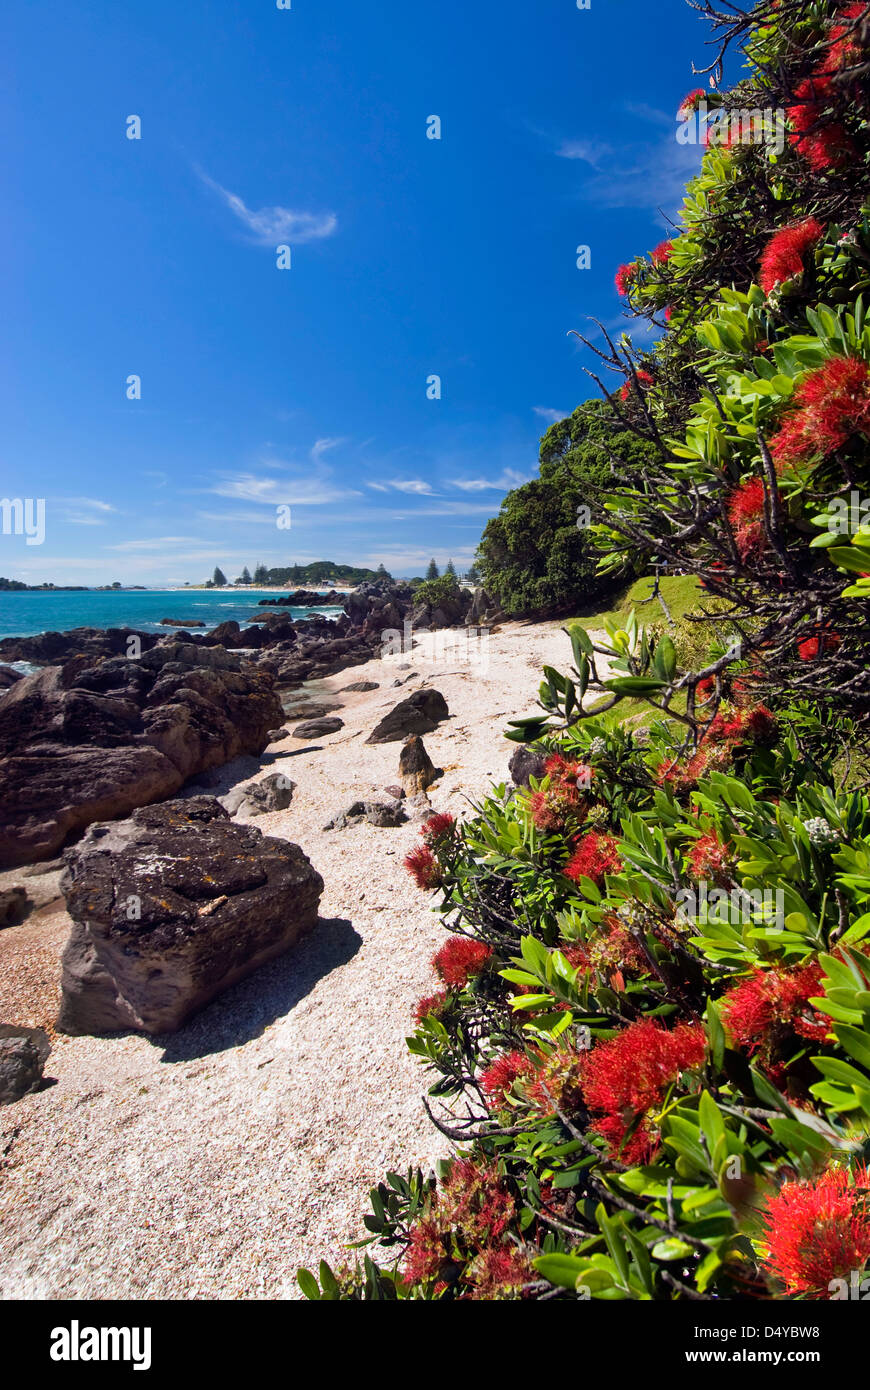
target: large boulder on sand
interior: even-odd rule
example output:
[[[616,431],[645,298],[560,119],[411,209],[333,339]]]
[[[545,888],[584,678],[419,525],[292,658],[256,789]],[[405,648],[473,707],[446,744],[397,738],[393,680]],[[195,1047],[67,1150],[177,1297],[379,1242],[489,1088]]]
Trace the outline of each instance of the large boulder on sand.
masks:
[[[380,722],[366,740],[367,744],[375,744],[403,740],[412,734],[422,734],[432,732],[440,722],[449,716],[448,706],[442,694],[434,689],[424,689],[415,692],[395,706]]]
[[[61,667],[51,666],[14,684],[0,702],[0,801],[4,806],[0,834],[0,869],[55,856],[69,835],[95,822],[125,815],[136,807],[171,797],[188,779],[244,754],[259,756],[269,743],[269,731],[281,723],[284,714],[267,673],[241,666],[239,658],[223,650],[179,642],[144,651],[138,661],[115,657],[93,662],[85,655]]]
[[[259,966],[283,953],[315,926],[323,881],[299,846],[263,835],[253,826],[236,824],[214,798],[203,797],[139,809],[123,822],[92,826],[80,843],[65,852],[66,871],[61,884],[74,925],[63,958],[60,1030],[76,1035],[136,1031],[152,1034],[176,1030],[198,1009]]]

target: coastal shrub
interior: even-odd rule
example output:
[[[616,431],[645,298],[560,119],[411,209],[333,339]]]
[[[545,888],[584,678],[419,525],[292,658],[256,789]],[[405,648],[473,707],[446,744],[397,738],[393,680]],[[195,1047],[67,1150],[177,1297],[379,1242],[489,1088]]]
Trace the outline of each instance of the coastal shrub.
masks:
[[[702,2],[724,44],[741,43],[749,73],[732,91],[690,92],[681,110],[688,120],[706,98],[719,116],[673,237],[616,271],[616,287],[632,311],[660,325],[662,341],[640,354],[626,337],[601,355],[620,383],[579,415],[602,428],[624,476],[605,496],[589,486],[600,576],[627,579],[641,562],[697,579],[708,599],[699,615],[710,629],[679,649],[669,623],[644,626],[634,610],[605,617],[599,637],[572,624],[573,669],[544,668],[539,714],[511,722],[508,739],[546,751],[545,775],[524,790],[494,789],[465,824],[426,824],[408,865],[421,891],[436,892],[448,935],[434,962],[441,987],[417,1006],[410,1048],[430,1074],[428,1110],[455,1150],[435,1174],[392,1174],[374,1190],[363,1243],[341,1271],[299,1276],[309,1298],[621,1300],[845,1299],[870,1262],[870,799],[855,748],[870,716],[870,332],[863,301],[870,284],[869,4],[797,0],[726,11]],[[741,112],[782,113],[784,139],[744,140]],[[611,445],[628,436],[647,452],[637,474]],[[533,506],[534,495],[506,499],[503,516]],[[649,727],[615,721],[641,704]]]
[[[703,759],[675,760],[672,732],[664,722],[639,735],[586,722],[550,740],[545,778],[513,796],[498,787],[463,827],[444,815],[425,825],[409,866],[422,887],[439,893],[447,935],[433,962],[442,987],[418,1004],[410,1049],[431,1071],[430,1113],[457,1151],[434,1175],[391,1175],[374,1190],[363,1243],[378,1247],[336,1273],[302,1276],[307,1296],[358,1299],[620,1299],[833,1297],[870,1258],[866,1168],[870,1143],[870,799],[863,790],[839,790],[827,768],[754,698],[737,694]]]

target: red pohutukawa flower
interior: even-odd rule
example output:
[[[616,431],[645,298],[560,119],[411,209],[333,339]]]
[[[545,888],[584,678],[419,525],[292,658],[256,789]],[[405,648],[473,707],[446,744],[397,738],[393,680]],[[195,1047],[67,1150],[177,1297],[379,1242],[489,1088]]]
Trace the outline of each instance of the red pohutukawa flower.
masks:
[[[766,1263],[770,1274],[784,1286],[788,1294],[802,1294],[810,1298],[830,1298],[834,1280],[849,1279],[853,1271],[861,1271],[870,1257],[870,1213],[867,1190],[870,1180],[866,1166],[858,1165],[850,1172],[841,1168],[831,1168],[816,1181],[787,1183],[767,1202],[765,1238],[768,1250]]]
[[[587,1057],[581,1086],[589,1110],[601,1112],[591,1127],[606,1140],[612,1156],[628,1164],[650,1162],[658,1147],[659,1139],[652,1112],[660,1106],[669,1088],[684,1071],[700,1068],[705,1058],[705,1035],[702,1025],[680,1025],[671,1031],[651,1019],[641,1019],[608,1041],[598,1043]]]
[[[577,843],[573,853],[563,869],[563,873],[575,882],[585,875],[597,884],[601,883],[607,874],[620,872],[623,866],[618,851],[618,843],[613,837],[593,831],[591,831],[581,837]]]
[[[532,1062],[523,1052],[512,1051],[499,1056],[479,1077],[479,1085],[491,1107],[501,1108],[506,1094],[518,1079],[527,1076],[532,1068]]]
[[[636,374],[637,382],[641,388],[648,388],[654,385],[654,379],[648,372],[643,369],[637,369]],[[629,379],[621,386],[619,394],[622,401],[627,400],[631,394],[634,388],[634,379]]]
[[[522,1250],[505,1242],[499,1245],[485,1247],[472,1263],[467,1275],[474,1284],[473,1300],[498,1301],[516,1296],[517,1290],[536,1279],[536,1274]]]
[[[463,988],[471,978],[481,973],[492,955],[491,949],[483,943],[464,936],[454,935],[439,950],[433,958],[432,963],[434,969],[446,986],[453,988]]]
[[[707,96],[706,90],[702,88],[698,88],[693,90],[686,95],[681,102],[677,112],[677,121],[687,121],[696,110],[699,102]]]
[[[826,121],[826,108],[832,100],[832,78],[822,72],[804,80],[795,91],[796,102],[787,108],[787,115],[794,129],[789,140],[815,171],[821,172],[841,166],[854,151],[854,147],[843,125],[837,121]]]
[[[759,1053],[765,1067],[775,1079],[781,1080],[786,1072],[780,1050],[793,1044],[795,1034],[815,1042],[823,1041],[829,1031],[830,1023],[807,1002],[822,993],[822,969],[817,961],[806,965],[788,969],[779,966],[768,970],[755,969],[750,976],[723,996],[721,1003],[723,1020],[735,1043],[753,1055]]]
[[[838,356],[809,373],[794,393],[794,409],[770,443],[771,452],[779,469],[806,461],[818,454],[826,456],[845,445],[854,434],[870,435],[870,369],[862,359],[852,356]]]
[[[667,240],[658,244],[651,253],[651,259],[653,263],[658,266],[666,264],[670,259],[674,249],[672,240]]]
[[[494,1167],[490,1168],[470,1159],[457,1159],[453,1163],[447,1177],[443,1179],[439,1194],[438,1209],[440,1217],[460,1232],[468,1242],[480,1244],[498,1240],[502,1237],[515,1212],[515,1200]]]
[[[447,1238],[448,1234],[437,1221],[424,1219],[417,1222],[410,1234],[410,1240],[403,1259],[402,1272],[405,1279],[410,1283],[426,1282],[438,1276],[449,1257]]]
[[[419,887],[425,890],[433,890],[442,886],[442,879],[441,872],[438,862],[429,846],[424,844],[416,847],[408,853],[403,862],[405,867],[412,876]]]
[[[729,867],[731,860],[731,852],[726,844],[720,840],[715,832],[709,832],[698,839],[686,855],[687,863],[692,876],[697,880],[709,875],[716,877],[724,876]]]
[[[801,660],[807,662],[816,660],[826,652],[836,650],[841,644],[842,638],[836,632],[827,632],[808,638],[798,644],[797,652]]]
[[[759,282],[765,294],[769,296],[777,285],[802,273],[805,267],[804,259],[807,253],[824,236],[824,227],[816,218],[809,218],[801,223],[781,229],[770,240],[762,253]]]
[[[421,834],[429,847],[434,848],[447,839],[452,838],[456,824],[455,817],[449,813],[436,813],[428,818],[422,827]]]
[[[731,492],[728,502],[728,513],[734,533],[735,543],[741,559],[746,560],[753,554],[762,550],[765,543],[765,536],[763,522],[765,503],[765,489],[761,477],[754,477]]]
[[[536,827],[543,832],[564,831],[570,822],[582,823],[588,813],[588,802],[586,794],[590,786],[595,772],[587,765],[568,760],[558,754],[553,754],[546,760],[545,769],[549,779],[549,786],[530,794],[528,800],[529,812]]]
[[[638,269],[637,262],[621,265],[617,270],[614,283],[618,293],[623,296],[627,295],[636,277]]]
[[[441,1018],[450,996],[445,990],[434,995],[422,998],[416,1005],[414,1011],[414,1017],[418,1023],[422,1023],[424,1019],[428,1017]]]
[[[861,62],[864,56],[859,38],[859,32],[855,26],[844,24],[833,26],[828,37],[832,41],[827,55],[821,66],[820,71],[827,74],[831,74],[851,68]],[[866,0],[858,0],[858,3],[852,4],[845,8],[841,14],[844,19],[854,20],[862,17],[866,11]]]

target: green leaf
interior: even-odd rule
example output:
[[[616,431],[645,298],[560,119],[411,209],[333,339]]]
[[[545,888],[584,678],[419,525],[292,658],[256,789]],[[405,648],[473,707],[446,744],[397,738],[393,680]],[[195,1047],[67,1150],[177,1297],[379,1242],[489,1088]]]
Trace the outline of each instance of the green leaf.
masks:
[[[297,1282],[305,1298],[311,1301],[321,1301],[321,1296],[320,1289],[316,1279],[307,1269],[301,1268],[297,1272]]]

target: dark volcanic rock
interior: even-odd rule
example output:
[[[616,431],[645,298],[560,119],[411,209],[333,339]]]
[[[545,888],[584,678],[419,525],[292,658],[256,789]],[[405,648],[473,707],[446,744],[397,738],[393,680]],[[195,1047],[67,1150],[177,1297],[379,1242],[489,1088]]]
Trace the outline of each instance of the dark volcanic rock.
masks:
[[[140,809],[122,823],[93,826],[79,844],[65,853],[67,868],[62,884],[74,925],[63,956],[63,997],[58,1027],[67,1033],[172,1032],[197,1010],[255,968],[281,954],[314,928],[324,881],[298,846],[233,822],[215,799],[205,797]]]
[[[379,683],[372,681],[360,681],[352,683],[343,689],[341,693],[361,693],[373,691],[379,688]]]
[[[7,666],[0,666],[0,692],[4,691],[23,678],[22,674]]]
[[[515,751],[509,762],[509,771],[514,784],[519,788],[529,788],[529,779],[532,775],[538,780],[543,778],[545,774],[545,767],[546,755],[536,752],[531,746],[522,746]]]
[[[386,803],[358,800],[353,803],[324,826],[324,830],[341,829],[364,822],[380,828],[394,828],[406,822],[408,818],[400,801],[396,800]]]
[[[178,628],[188,629],[205,627],[207,625],[201,620],[185,620],[170,618],[165,618],[160,621],[160,625]]]
[[[41,1029],[21,1028],[9,1025],[0,1025],[0,1105],[13,1103],[29,1093],[38,1090],[41,1084],[45,1063],[51,1050],[47,1034]]]
[[[37,663],[60,663],[81,655],[92,657],[126,656],[131,649],[131,639],[138,644],[137,651],[149,651],[166,638],[160,635],[140,633],[128,628],[97,629],[84,627],[64,632],[48,632],[21,638],[6,638],[0,641],[0,658],[6,661],[25,661]]]
[[[172,642],[143,653],[137,662],[113,656],[93,664],[83,657],[62,667],[51,666],[15,684],[0,702],[0,799],[4,808],[0,837],[0,869],[54,856],[69,835],[97,821],[127,814],[135,807],[170,797],[189,779],[243,754],[259,755],[268,744],[268,733],[284,716],[268,675],[253,668],[242,670],[239,659],[222,649]]]
[[[0,928],[15,925],[22,921],[27,914],[28,908],[28,899],[26,889],[22,886],[16,885],[9,889],[0,891]]]
[[[329,735],[344,727],[344,721],[337,717],[325,717],[312,719],[297,726],[293,731],[293,737],[300,739],[315,739]]]
[[[401,740],[412,734],[421,734],[433,731],[441,721],[447,718],[449,713],[447,704],[441,692],[431,689],[425,689],[416,692],[395,706],[378,724],[365,742],[374,744]]]

